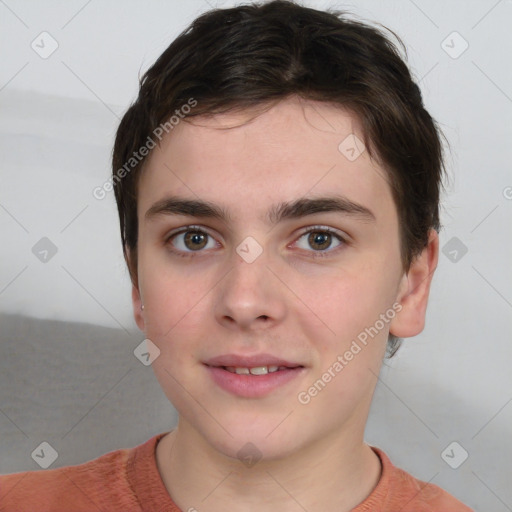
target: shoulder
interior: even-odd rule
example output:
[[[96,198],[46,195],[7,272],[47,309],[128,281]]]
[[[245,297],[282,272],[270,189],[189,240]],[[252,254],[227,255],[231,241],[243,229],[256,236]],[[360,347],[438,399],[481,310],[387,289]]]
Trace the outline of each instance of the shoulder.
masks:
[[[46,511],[74,510],[78,512],[104,509],[105,505],[109,505],[109,510],[139,510],[134,494],[130,492],[127,471],[134,448],[118,450],[110,452],[98,458],[82,464],[59,468],[0,475],[0,507],[3,512],[20,512],[33,510]]]
[[[383,468],[383,479],[385,476],[386,495],[385,504],[382,508],[382,512],[394,510],[398,506],[402,512],[435,512],[439,511],[448,512],[473,512],[472,510],[446,491],[436,485],[419,480],[403,470],[394,466],[388,457],[381,450],[374,448],[374,450],[378,455],[381,460]]]

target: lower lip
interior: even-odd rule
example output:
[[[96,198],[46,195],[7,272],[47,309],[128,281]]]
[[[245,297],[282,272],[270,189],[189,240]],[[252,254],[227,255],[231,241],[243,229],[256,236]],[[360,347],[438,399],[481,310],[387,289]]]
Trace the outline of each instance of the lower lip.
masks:
[[[278,388],[283,386],[303,373],[304,367],[282,370],[262,375],[238,374],[230,372],[221,367],[216,367],[205,365],[212,378],[222,389],[240,397],[251,398],[263,397]]]

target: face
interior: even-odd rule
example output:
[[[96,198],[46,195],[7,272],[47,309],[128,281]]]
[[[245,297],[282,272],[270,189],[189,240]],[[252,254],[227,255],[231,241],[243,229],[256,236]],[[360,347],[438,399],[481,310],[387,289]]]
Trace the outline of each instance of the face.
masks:
[[[399,331],[408,314],[407,295],[412,287],[401,266],[398,216],[384,170],[371,160],[363,147],[350,144],[353,136],[364,139],[356,118],[348,112],[319,102],[288,99],[257,115],[249,112],[218,115],[211,118],[198,117],[178,124],[151,154],[139,182],[138,201],[139,234],[138,247],[138,282],[133,291],[134,311],[138,325],[161,352],[152,365],[163,390],[180,414],[180,429],[190,432],[212,449],[233,457],[250,441],[268,459],[290,454],[316,443],[341,439],[362,440],[364,427],[390,329]],[[424,310],[416,304],[414,320],[419,326]]]

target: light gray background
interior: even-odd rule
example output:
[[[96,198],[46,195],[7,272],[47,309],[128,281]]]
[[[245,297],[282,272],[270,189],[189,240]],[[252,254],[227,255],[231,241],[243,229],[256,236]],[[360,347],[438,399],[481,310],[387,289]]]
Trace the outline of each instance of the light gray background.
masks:
[[[134,357],[133,351],[143,338],[131,316],[130,285],[122,257],[113,193],[101,201],[94,198],[91,190],[108,179],[112,142],[119,118],[136,95],[139,76],[199,13],[214,6],[227,7],[236,2],[205,0],[183,1],[30,1],[0,0],[0,226],[1,230],[0,307],[0,473],[40,468],[30,456],[43,440],[49,442],[59,454],[52,467],[80,463],[117,448],[133,446],[173,427],[176,417],[151,372]],[[512,509],[512,343],[512,283],[510,230],[512,206],[511,142],[512,138],[512,1],[366,1],[342,2],[310,0],[309,6],[344,8],[366,20],[382,23],[402,37],[408,47],[409,63],[421,87],[427,108],[440,124],[453,147],[448,157],[450,181],[443,201],[441,247],[455,237],[468,248],[466,254],[441,255],[432,289],[426,329],[421,335],[406,341],[396,357],[383,367],[366,433],[367,441],[384,449],[396,464],[424,480],[437,483],[477,510],[502,512]],[[452,469],[440,455],[455,440],[470,456],[458,469]],[[57,253],[45,264],[35,257],[31,248],[44,236],[57,246]],[[45,60],[32,49],[32,41],[42,47],[40,33],[46,31],[58,42],[58,49]],[[461,457],[462,448],[455,447],[453,458]],[[464,41],[470,46],[458,57]]]

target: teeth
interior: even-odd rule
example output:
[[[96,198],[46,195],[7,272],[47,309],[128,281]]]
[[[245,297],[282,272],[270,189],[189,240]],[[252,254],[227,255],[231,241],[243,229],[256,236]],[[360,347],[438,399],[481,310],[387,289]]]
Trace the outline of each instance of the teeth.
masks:
[[[259,367],[250,368],[250,370],[249,370],[252,375],[263,375],[268,373],[268,369],[266,366],[263,366]]]
[[[225,367],[227,371],[241,375],[246,375],[250,374],[255,375],[264,375],[268,373],[272,373],[278,371],[279,367],[277,366],[261,366],[259,367],[248,368],[240,367]]]

